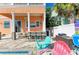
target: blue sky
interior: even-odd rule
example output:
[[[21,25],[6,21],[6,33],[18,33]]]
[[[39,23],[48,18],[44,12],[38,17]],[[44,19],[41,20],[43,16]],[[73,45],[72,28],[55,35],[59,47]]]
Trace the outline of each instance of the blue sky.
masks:
[[[46,3],[46,7],[50,7],[50,8],[54,6],[54,3]]]

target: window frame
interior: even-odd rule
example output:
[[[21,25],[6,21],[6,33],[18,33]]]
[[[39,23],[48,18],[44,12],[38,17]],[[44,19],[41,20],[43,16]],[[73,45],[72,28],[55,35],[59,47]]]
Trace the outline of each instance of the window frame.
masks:
[[[30,22],[30,28],[35,28],[36,26],[36,23],[32,22]],[[35,27],[31,27],[32,24],[35,25]]]
[[[41,23],[40,19],[39,21],[38,19],[36,22],[36,27],[40,27]],[[37,26],[37,22],[39,22],[39,26]]]
[[[5,29],[10,28],[10,21],[6,20],[5,22],[4,20],[4,28],[7,28]],[[9,25],[6,25],[7,22]]]

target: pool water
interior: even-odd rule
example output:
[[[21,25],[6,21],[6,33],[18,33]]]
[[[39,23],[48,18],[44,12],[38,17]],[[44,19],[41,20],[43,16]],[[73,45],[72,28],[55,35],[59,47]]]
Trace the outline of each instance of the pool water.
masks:
[[[29,55],[33,53],[30,51],[3,51],[1,52],[0,53],[1,54],[24,54]]]

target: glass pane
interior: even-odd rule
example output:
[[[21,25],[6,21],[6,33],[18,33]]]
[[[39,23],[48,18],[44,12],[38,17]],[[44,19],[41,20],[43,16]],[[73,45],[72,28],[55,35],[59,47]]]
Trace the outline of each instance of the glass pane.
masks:
[[[31,23],[30,26],[30,27],[34,28],[32,27],[36,27],[35,23]]]
[[[36,22],[36,26],[39,27],[40,23],[41,22]]]
[[[8,21],[4,21],[4,28],[10,28],[10,22]]]

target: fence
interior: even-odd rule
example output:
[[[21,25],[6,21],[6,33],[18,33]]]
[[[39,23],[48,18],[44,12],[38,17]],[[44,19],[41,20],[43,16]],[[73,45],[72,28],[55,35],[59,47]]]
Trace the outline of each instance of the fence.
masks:
[[[63,33],[68,34],[66,35],[71,37],[75,32],[75,26],[72,22],[72,24],[63,25],[54,27],[54,37],[60,33]]]

